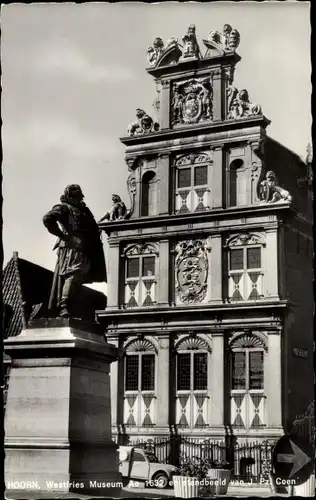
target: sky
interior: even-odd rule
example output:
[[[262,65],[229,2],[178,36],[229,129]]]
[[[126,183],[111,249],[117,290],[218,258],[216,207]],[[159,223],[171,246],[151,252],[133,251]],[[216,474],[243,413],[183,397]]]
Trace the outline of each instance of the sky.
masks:
[[[307,143],[311,141],[311,120],[310,2],[222,2],[188,3],[166,2],[154,4],[121,3],[52,4],[12,4],[2,6],[2,70],[3,220],[4,264],[11,258],[13,251],[19,251],[19,256],[49,269],[54,269],[56,256],[52,250],[55,240],[42,225],[42,216],[57,203],[66,185],[70,183],[81,184],[86,202],[98,221],[111,206],[111,193],[119,193],[128,206],[126,183],[128,173],[124,158],[124,146],[118,138],[125,136],[128,124],[135,120],[135,110],[140,107],[157,119],[153,103],[156,96],[154,79],[146,72],[146,52],[156,35],[166,40],[173,36],[181,40],[189,24],[195,23],[199,43],[212,30],[221,31],[226,22],[240,32],[241,40],[237,52],[243,58],[236,67],[234,84],[238,89],[247,88],[252,101],[261,105],[265,116],[272,122],[267,131],[269,135],[300,155],[305,156]]]

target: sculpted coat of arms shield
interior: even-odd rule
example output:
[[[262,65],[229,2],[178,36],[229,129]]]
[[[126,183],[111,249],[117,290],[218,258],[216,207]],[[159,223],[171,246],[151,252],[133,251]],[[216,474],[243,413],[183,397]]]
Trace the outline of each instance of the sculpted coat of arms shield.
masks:
[[[188,303],[201,302],[205,297],[206,293],[208,269],[208,262],[204,243],[200,240],[191,240],[178,243],[176,250],[177,254],[176,261],[176,276],[178,296],[181,302]]]

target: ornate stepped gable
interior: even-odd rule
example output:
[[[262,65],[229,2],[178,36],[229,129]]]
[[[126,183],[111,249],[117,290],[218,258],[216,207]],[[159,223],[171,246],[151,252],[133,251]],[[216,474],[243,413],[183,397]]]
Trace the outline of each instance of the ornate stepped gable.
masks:
[[[232,55],[238,47],[240,42],[240,33],[228,24],[224,25],[222,33],[218,31],[210,31],[207,39],[202,39],[206,50],[203,55],[197,40],[195,25],[190,24],[187,32],[182,38],[182,44],[173,35],[166,43],[159,37],[155,38],[152,45],[147,49],[147,59],[151,70],[179,64],[187,61],[209,59],[220,56]],[[186,125],[200,122],[213,120],[213,78],[216,72],[223,72],[217,69],[210,72],[207,77],[172,82],[171,89],[171,126]],[[262,114],[261,106],[250,101],[247,89],[239,90],[232,85],[233,75],[233,69],[229,71],[228,78],[229,85],[226,92],[227,108],[226,119],[233,120]],[[135,136],[154,132],[159,130],[159,126],[143,109],[137,109],[136,114],[138,120],[130,124],[127,131],[129,136]],[[153,104],[156,111],[160,111],[160,101],[158,96]],[[157,82],[157,90],[159,95],[161,82]]]

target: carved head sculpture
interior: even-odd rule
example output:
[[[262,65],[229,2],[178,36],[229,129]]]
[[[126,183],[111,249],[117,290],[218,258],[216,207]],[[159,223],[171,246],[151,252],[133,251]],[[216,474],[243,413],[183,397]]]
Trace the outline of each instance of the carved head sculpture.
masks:
[[[232,27],[228,24],[224,24],[223,29],[223,35],[226,37],[228,37],[232,30]]]
[[[239,96],[240,100],[245,101],[243,102],[248,102],[249,100],[249,95],[247,90],[245,89],[243,89],[239,92]]]
[[[153,46],[155,50],[159,50],[163,48],[164,46],[163,40],[159,37],[156,37],[153,42]]]
[[[116,204],[121,202],[121,200],[120,196],[116,194],[112,194],[112,200],[113,204]]]
[[[194,24],[190,24],[188,28],[188,35],[194,35],[195,37],[196,28]]]
[[[70,204],[74,203],[74,204],[82,202],[84,196],[83,194],[80,186],[76,184],[70,184],[72,185],[67,185],[62,196],[60,197],[60,201],[64,203],[70,203]]]
[[[273,171],[269,170],[266,174],[266,179],[269,184],[269,185],[273,185],[277,184],[277,179],[275,173]]]
[[[145,111],[139,108],[137,108],[136,111],[136,117],[139,119],[146,115]]]

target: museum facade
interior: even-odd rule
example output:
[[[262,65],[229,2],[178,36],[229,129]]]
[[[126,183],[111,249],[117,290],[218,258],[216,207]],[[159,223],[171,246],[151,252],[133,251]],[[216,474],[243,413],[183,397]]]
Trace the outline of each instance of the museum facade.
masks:
[[[177,432],[196,437],[220,439],[229,431],[241,439],[272,439],[284,434],[299,412],[303,412],[313,398],[313,328],[311,154],[304,160],[266,135],[269,123],[260,106],[251,101],[247,90],[238,90],[234,85],[234,70],[240,58],[236,51],[240,38],[238,31],[225,24],[223,33],[212,32],[199,45],[193,24],[180,43],[173,37],[166,44],[158,37],[148,51],[148,72],[155,80],[157,91],[155,103],[157,122],[141,109],[137,109],[135,121],[128,128],[128,135],[120,140],[125,146],[128,171],[127,185],[130,198],[130,209],[126,210],[119,197],[115,198],[112,210],[99,226],[108,236],[109,248],[107,252],[108,284],[107,309],[97,311],[98,320],[105,325],[107,340],[121,349],[121,359],[111,365],[112,430],[114,435],[121,433],[145,439]]]

